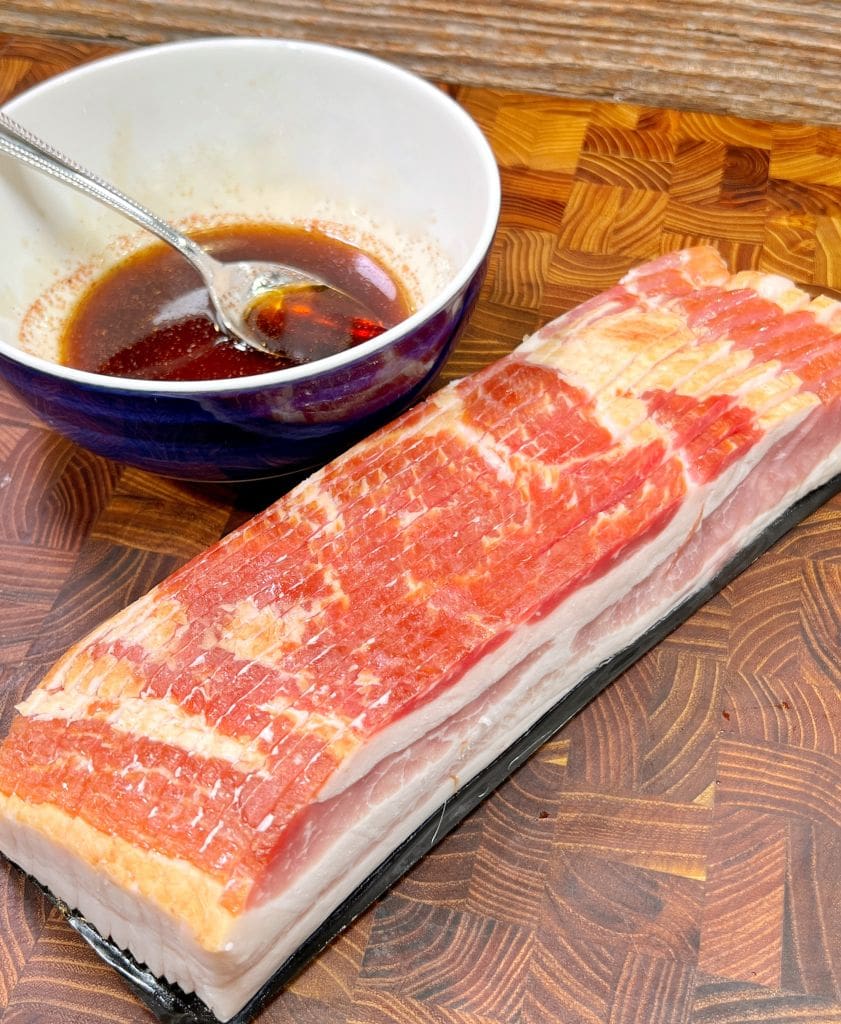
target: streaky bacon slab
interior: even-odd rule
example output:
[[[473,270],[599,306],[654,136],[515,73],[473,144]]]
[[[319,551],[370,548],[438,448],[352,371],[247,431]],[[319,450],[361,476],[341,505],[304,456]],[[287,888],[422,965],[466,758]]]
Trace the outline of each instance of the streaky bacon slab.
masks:
[[[782,277],[749,272],[731,275],[714,249],[702,247],[669,254],[632,271],[614,288],[543,327],[509,356],[436,394],[317,473],[74,646],[24,702],[0,750],[0,849],[154,972],[200,997],[222,1020],[232,1017],[336,906],[442,802],[495,758],[579,681],[698,590],[785,509],[841,471],[841,305],[809,296]]]

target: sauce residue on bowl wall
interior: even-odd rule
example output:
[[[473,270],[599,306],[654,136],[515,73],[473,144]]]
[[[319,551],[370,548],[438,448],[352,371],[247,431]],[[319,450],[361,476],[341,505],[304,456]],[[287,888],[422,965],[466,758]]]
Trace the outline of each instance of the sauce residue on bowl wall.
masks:
[[[78,369],[122,377],[168,381],[225,379],[259,374],[302,364],[341,352],[376,336],[406,318],[412,310],[402,286],[378,259],[361,249],[317,231],[284,225],[244,224],[194,233],[193,237],[220,260],[274,260],[317,274],[337,289],[309,289],[270,293],[253,307],[248,318],[277,353],[269,355],[238,344],[217,329],[201,277],[181,255],[160,242],[132,254],[96,280],[78,302],[63,332],[59,362]]]

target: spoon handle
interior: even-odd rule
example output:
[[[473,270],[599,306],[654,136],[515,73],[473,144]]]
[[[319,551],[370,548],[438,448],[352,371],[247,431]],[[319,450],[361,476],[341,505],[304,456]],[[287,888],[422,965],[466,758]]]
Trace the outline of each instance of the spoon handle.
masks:
[[[93,173],[72,160],[0,111],[0,151],[21,161],[41,172],[58,180],[118,211],[181,252],[206,279],[210,271],[211,258],[188,237],[157,217],[148,209]]]

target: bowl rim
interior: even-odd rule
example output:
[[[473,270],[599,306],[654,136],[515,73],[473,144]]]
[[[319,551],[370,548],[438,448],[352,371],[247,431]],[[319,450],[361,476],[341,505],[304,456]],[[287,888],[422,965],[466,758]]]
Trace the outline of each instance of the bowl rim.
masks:
[[[457,122],[471,142],[480,159],[488,192],[488,203],[479,237],[459,270],[436,295],[402,321],[375,338],[339,353],[296,366],[242,377],[183,381],[126,378],[69,367],[25,351],[0,337],[0,357],[56,378],[98,389],[184,397],[264,389],[316,378],[352,366],[410,334],[443,310],[466,288],[487,257],[498,225],[501,202],[501,187],[499,170],[491,145],[475,121],[455,99],[421,75],[365,51],[331,44],[293,39],[217,36],[152,44],[101,57],[59,73],[35,85],[0,105],[0,109],[11,116],[33,96],[40,96],[61,87],[65,81],[96,74],[101,66],[146,60],[162,52],[170,52],[237,47],[323,53],[340,60],[372,66],[387,74],[403,80],[435,102]]]

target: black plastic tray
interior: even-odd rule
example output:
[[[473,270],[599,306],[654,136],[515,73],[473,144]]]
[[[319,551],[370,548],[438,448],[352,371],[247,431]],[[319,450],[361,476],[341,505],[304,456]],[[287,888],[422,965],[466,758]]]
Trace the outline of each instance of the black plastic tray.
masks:
[[[229,1024],[249,1024],[301,969],[459,823],[498,786],[605,687],[691,615],[792,528],[841,490],[841,474],[795,503],[724,567],[718,575],[632,644],[590,673],[488,766],[450,798],[409,837],[322,923],[299,948],[288,958],[249,1003],[230,1020]],[[202,1001],[159,979],[95,929],[81,914],[54,898],[48,890],[43,890],[70,924],[107,964],[115,969],[141,1001],[158,1017],[162,1024],[219,1024],[217,1019]]]

